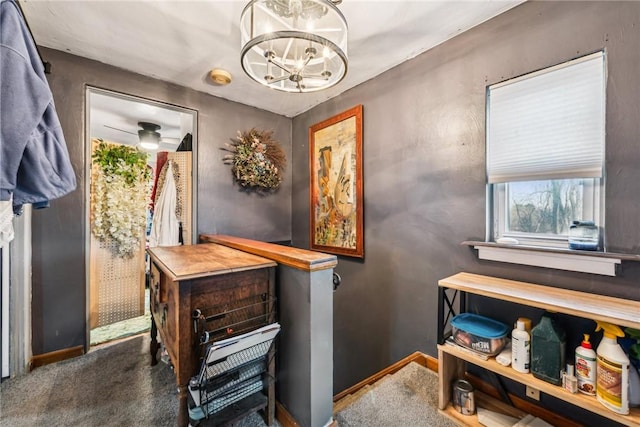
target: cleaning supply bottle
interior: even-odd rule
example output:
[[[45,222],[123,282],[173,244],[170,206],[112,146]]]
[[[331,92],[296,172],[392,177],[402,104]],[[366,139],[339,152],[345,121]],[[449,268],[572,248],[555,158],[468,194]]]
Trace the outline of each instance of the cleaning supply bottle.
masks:
[[[542,316],[540,321],[531,331],[531,354],[530,369],[532,374],[537,378],[548,382],[555,385],[562,385],[562,372],[565,366],[566,332],[560,328],[552,317],[550,312],[545,312]]]
[[[516,320],[518,321],[522,321],[524,324],[524,326],[526,331],[530,336],[531,330],[531,319],[524,317],[520,317]]]
[[[516,371],[524,373],[529,373],[530,369],[530,336],[525,327],[525,322],[521,320],[517,320],[516,327],[512,332],[511,357],[511,365]]]
[[[568,363],[562,377],[562,387],[571,393],[578,393],[577,379],[574,374],[574,365]]]
[[[629,347],[629,353],[630,365],[629,386],[629,407],[636,407],[640,406],[640,330],[631,328],[625,328],[625,333],[637,342]]]
[[[578,386],[579,391],[585,394],[592,395],[596,395],[596,352],[592,349],[592,345],[589,341],[589,334],[584,334],[584,338],[580,346],[577,347],[575,351],[575,368]]]
[[[596,331],[603,330],[603,337],[597,349],[597,383],[596,392],[597,400],[607,408],[617,413],[625,415],[629,413],[629,371],[630,363],[629,359],[621,347],[618,345],[616,337],[624,337],[624,334],[618,326],[602,321],[597,321],[597,326]]]

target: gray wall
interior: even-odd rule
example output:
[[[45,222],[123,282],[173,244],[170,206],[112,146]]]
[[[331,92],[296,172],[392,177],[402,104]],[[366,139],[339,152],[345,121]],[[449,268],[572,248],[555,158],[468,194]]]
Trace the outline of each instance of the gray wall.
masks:
[[[613,278],[481,261],[460,241],[485,238],[484,96],[487,85],[605,48],[608,60],[606,222],[608,251],[640,253],[640,167],[640,152],[636,139],[640,132],[640,24],[640,2],[528,2],[293,119],[293,133],[288,119],[58,52],[44,49],[45,58],[53,63],[53,73],[49,77],[81,186],[78,191],[53,203],[51,209],[34,213],[34,306],[40,310],[40,323],[34,324],[34,350],[38,353],[84,344],[85,305],[83,231],[84,175],[83,127],[85,83],[171,103],[199,110],[200,174],[199,231],[232,234],[264,240],[292,240],[295,246],[308,247],[308,127],[357,104],[364,105],[365,261],[341,257],[335,271],[342,275],[343,284],[334,295],[334,392],[341,391],[418,349],[435,357],[437,280],[461,270],[640,300],[640,263],[625,263],[622,277]],[[236,192],[218,148],[241,128],[252,126],[273,128],[290,155],[290,175],[279,195],[265,199]],[[475,308],[502,316],[507,312],[502,304],[486,300],[474,300]],[[514,316],[527,313],[524,307],[515,307]]]
[[[86,328],[85,239],[86,235],[85,210],[85,88],[89,85],[198,110],[198,232],[227,234],[268,241],[287,241],[291,239],[291,167],[287,168],[286,176],[279,191],[267,197],[242,192],[233,181],[229,166],[223,164],[222,158],[226,152],[220,149],[239,131],[253,127],[274,131],[274,135],[284,148],[290,166],[291,160],[291,119],[133,73],[58,51],[42,48],[43,59],[52,63],[52,73],[48,77],[78,181],[78,189],[70,195],[53,201],[51,208],[33,212],[33,353],[39,354],[85,344]],[[260,88],[256,86],[256,96],[263,96]]]
[[[437,281],[460,270],[640,300],[640,263],[624,263],[624,276],[614,278],[477,260],[475,251],[459,244],[466,240],[485,240],[485,86],[604,48],[608,61],[606,179],[606,234],[608,251],[639,253],[640,236],[640,150],[637,139],[640,134],[640,2],[527,2],[297,117],[293,120],[293,246],[308,247],[308,206],[309,200],[308,127],[358,104],[363,104],[365,262],[341,256],[335,269],[342,277],[342,285],[334,295],[334,392],[339,392],[417,350],[436,356]],[[507,307],[492,300],[474,299],[473,308],[510,322],[520,315],[540,316],[522,307]]]

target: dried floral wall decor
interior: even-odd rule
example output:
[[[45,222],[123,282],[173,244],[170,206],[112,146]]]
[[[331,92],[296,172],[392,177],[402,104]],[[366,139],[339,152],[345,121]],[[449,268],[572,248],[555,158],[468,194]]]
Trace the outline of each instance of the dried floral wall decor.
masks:
[[[236,181],[243,187],[249,190],[267,192],[276,190],[281,184],[286,166],[286,155],[279,143],[273,137],[273,131],[257,130],[253,128],[248,131],[239,131],[236,138],[231,139],[232,143],[225,144],[225,150],[232,153],[223,157],[223,163],[233,165],[231,170]]]
[[[92,155],[93,164],[91,209],[92,215],[92,234],[101,241],[111,237],[116,241],[117,251],[116,255],[125,258],[130,258],[136,251],[140,250],[140,242],[146,226],[146,209],[149,203],[149,180],[150,174],[147,165],[147,154],[133,147],[123,145],[111,144],[98,140]]]

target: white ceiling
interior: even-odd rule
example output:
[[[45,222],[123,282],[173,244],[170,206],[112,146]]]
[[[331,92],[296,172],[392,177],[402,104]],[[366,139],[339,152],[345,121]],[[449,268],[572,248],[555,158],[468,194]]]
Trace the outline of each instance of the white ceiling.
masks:
[[[138,131],[142,128],[137,124],[142,121],[157,124],[161,127],[158,131],[161,135],[159,151],[175,151],[186,134],[193,133],[193,128],[195,121],[195,112],[188,110],[183,110],[171,106],[159,105],[129,97],[96,89],[90,89],[89,104],[90,111],[89,122],[89,131],[91,137],[133,146],[137,146],[139,142]]]
[[[19,0],[36,41],[39,45],[67,52],[231,100],[290,117],[297,115],[513,7],[524,0],[408,1],[344,0],[339,6],[349,25],[348,46],[349,67],[345,79],[336,86],[325,91],[304,94],[279,92],[256,83],[243,73],[239,55],[240,49],[239,18],[247,0],[153,1],[101,1]],[[222,67],[232,74],[233,82],[226,86],[215,86],[208,77],[209,70]]]

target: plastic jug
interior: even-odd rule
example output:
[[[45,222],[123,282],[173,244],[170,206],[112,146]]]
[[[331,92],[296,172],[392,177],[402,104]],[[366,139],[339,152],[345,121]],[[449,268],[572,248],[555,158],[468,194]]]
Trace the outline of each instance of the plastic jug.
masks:
[[[565,365],[566,334],[563,329],[559,327],[549,312],[545,312],[541,318],[540,322],[531,330],[531,357],[530,368],[531,372],[535,377],[555,385],[562,385],[562,371]]]
[[[617,342],[617,337],[624,337],[623,331],[616,325],[601,321],[596,321],[597,325],[596,331],[604,330],[603,337],[597,349],[597,383],[596,392],[597,400],[609,409],[617,413],[625,415],[629,413],[629,382],[630,362],[628,357]]]

